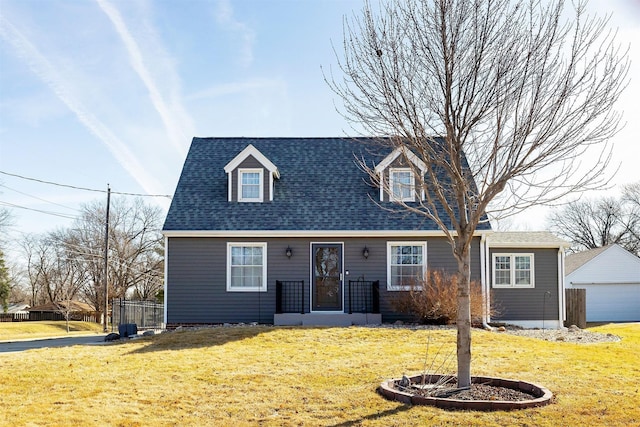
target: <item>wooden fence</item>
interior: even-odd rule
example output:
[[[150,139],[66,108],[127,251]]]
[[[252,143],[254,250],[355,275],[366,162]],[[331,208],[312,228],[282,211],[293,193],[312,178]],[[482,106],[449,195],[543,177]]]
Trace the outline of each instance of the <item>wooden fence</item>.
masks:
[[[575,325],[582,329],[586,327],[586,289],[580,289],[577,288],[573,289],[565,289],[566,309],[566,316],[565,327]]]

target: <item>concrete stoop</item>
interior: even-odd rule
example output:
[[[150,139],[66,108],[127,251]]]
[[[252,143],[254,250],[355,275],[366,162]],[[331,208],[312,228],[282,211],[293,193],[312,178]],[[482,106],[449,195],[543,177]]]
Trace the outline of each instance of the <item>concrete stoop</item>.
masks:
[[[283,326],[303,325],[304,326],[347,326],[358,325],[381,324],[381,314],[365,313],[354,313],[350,314],[346,313],[307,313],[303,314],[297,313],[283,313],[281,314],[274,314],[274,325]]]

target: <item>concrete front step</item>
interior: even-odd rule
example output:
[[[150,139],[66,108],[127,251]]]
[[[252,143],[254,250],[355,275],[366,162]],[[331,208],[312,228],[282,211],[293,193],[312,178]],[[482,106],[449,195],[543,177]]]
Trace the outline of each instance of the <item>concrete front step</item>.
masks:
[[[381,324],[381,314],[365,313],[354,313],[350,314],[346,313],[307,313],[303,314],[297,313],[283,313],[281,314],[274,314],[274,325],[286,326],[291,325],[316,326],[345,326],[375,324]]]

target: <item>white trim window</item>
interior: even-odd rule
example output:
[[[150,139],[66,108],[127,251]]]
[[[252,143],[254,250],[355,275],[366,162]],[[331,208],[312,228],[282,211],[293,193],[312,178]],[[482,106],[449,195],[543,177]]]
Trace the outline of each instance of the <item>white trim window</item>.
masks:
[[[267,270],[266,262],[267,258],[267,243],[250,243],[246,242],[234,243],[227,243],[227,291],[238,291],[242,292],[251,291],[257,291],[264,292],[268,289],[266,284]]]
[[[263,202],[263,169],[238,169],[238,201],[243,202]]]
[[[405,241],[403,242],[387,242],[387,290],[393,291],[408,290],[414,287],[420,287],[422,282],[425,277],[427,266],[427,251],[426,242]]]
[[[413,171],[408,168],[391,168],[389,171],[389,179],[390,199],[393,201],[401,201],[406,202],[415,200],[415,179]]]
[[[531,288],[535,287],[534,278],[534,254],[530,253],[494,253],[492,257],[493,275],[492,273],[493,283],[492,284],[494,288]]]

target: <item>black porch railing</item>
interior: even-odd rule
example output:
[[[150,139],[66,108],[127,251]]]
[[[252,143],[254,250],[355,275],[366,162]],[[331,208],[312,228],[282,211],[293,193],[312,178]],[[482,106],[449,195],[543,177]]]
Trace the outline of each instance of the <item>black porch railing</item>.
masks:
[[[299,313],[304,314],[304,281],[276,281],[276,314],[287,313]]]
[[[356,313],[380,313],[379,296],[379,281],[349,280],[346,292],[346,310],[349,314]]]
[[[380,313],[379,292],[379,281],[349,280],[344,295],[345,311],[350,314],[355,313]],[[287,313],[297,313],[304,314],[305,300],[305,288],[304,281],[276,281],[276,308],[275,312],[278,314]]]

